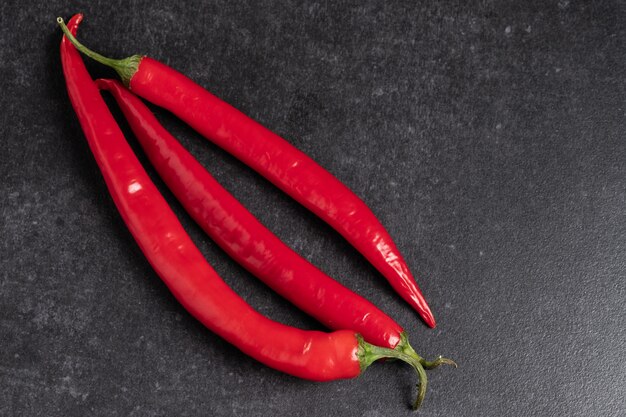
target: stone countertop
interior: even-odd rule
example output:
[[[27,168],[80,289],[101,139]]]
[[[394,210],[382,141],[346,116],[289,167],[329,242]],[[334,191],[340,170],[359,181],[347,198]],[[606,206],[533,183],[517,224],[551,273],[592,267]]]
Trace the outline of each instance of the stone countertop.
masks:
[[[2,50],[0,225],[0,415],[267,416],[408,416],[416,379],[409,367],[396,363],[376,364],[359,379],[316,384],[281,374],[250,359],[197,323],[175,300],[148,265],[114,207],[69,102],[59,60],[56,15],[86,14],[78,38],[94,49],[116,58],[142,52],[174,67],[290,141],[347,184],[373,209],[405,256],[440,323],[429,331],[375,270],[333,230],[238,161],[200,137],[169,113],[154,107],[155,114],[215,177],[285,242],[324,271],[378,305],[408,330],[414,348],[428,357],[443,354],[458,361],[460,368],[430,371],[430,388],[420,416],[619,416],[626,408],[626,307],[626,133],[624,100],[626,96],[626,8],[622,2],[466,2],[327,2],[155,2],[49,2],[26,6],[13,0],[3,3]],[[191,220],[157,179],[186,229],[221,276],[256,309],[277,321],[309,329],[324,329],[276,295],[226,256]],[[137,144],[112,100],[107,100],[135,149]],[[94,78],[115,74],[93,62],[87,64]]]

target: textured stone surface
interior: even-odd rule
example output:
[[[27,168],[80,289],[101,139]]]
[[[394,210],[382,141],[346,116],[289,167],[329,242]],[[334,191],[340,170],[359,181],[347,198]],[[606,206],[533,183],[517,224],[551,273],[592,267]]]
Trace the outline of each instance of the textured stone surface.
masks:
[[[373,367],[357,380],[315,384],[280,374],[253,361],[197,324],[176,302],[149,267],[114,208],[67,99],[58,56],[59,33],[54,17],[85,12],[80,38],[91,47],[114,57],[141,52],[166,62],[285,137],[341,179],[373,208],[407,258],[439,321],[437,330],[427,330],[370,266],[332,230],[237,161],[204,140],[163,110],[155,113],[227,188],[286,242],[325,271],[376,303],[406,327],[417,350],[427,355],[445,354],[459,361],[460,368],[432,371],[429,395],[420,416],[619,416],[626,410],[626,250],[625,3],[562,1],[520,2],[378,2],[279,2],[53,1],[25,6],[15,1],[2,2],[0,65],[2,75],[0,151],[0,415],[272,416],[406,416],[416,380],[408,368],[392,362]],[[224,279],[263,314],[292,325],[321,330],[318,324],[275,295],[225,256],[174,203],[176,211],[196,242]],[[114,75],[89,61],[93,76]]]

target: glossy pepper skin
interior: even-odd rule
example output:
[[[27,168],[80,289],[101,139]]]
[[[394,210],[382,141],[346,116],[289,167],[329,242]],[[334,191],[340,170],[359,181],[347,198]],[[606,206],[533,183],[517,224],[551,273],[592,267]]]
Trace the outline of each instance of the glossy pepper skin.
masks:
[[[414,307],[430,327],[435,327],[435,320],[405,261],[386,230],[365,203],[334,176],[288,142],[225,102],[216,97],[184,75],[153,59],[144,56],[129,84],[131,91],[151,102],[170,111],[184,121],[201,134],[249,166],[326,222],[348,240],[389,282],[398,294]]]
[[[329,333],[302,330],[277,323],[259,314],[225,284],[206,261],[184,230],[180,223],[135,156],[99,93],[77,52],[65,36],[61,43],[61,60],[69,97],[114,202],[129,230],[149,262],[176,298],[191,314],[208,328],[250,356],[273,368],[298,377],[318,381],[324,381],[356,377],[375,361],[386,358],[399,359],[411,365],[419,375],[418,394],[413,407],[418,408],[424,399],[427,386],[426,370],[454,362],[440,357],[433,361],[426,361],[413,351],[395,350],[369,344],[359,335],[346,329]],[[79,14],[71,18],[68,29],[61,18],[56,18],[66,34],[73,37],[83,16]]]
[[[328,333],[302,330],[271,321],[254,310],[226,285],[206,261],[189,237],[135,156],[85,68],[81,58],[70,42],[64,36],[61,46],[61,58],[69,96],[94,156],[103,175],[108,189],[125,223],[151,265],[180,303],[196,318],[208,328],[257,360],[273,368],[302,378],[319,381],[357,377],[365,363],[359,350],[362,345],[353,330]],[[83,16],[76,15],[69,21],[68,28],[74,33]]]
[[[235,260],[277,292],[308,314],[314,317],[331,329],[350,329],[362,335],[365,340],[373,344],[394,349],[400,343],[403,330],[396,322],[371,303],[326,275],[286,245],[260,222],[238,201],[212,177],[208,171],[161,125],[146,105],[119,82],[114,80],[96,80],[97,87],[112,93],[148,158],[168,187],[206,233]]]
[[[334,176],[288,142],[225,102],[221,100],[179,72],[149,57],[136,55],[120,60],[107,58],[91,51],[74,39],[73,41],[82,52],[96,60],[115,69],[132,92],[159,106],[168,110],[184,121],[201,134],[249,166],[325,221],[353,245],[388,281],[397,293],[417,311],[428,326],[435,327],[435,319],[401,254],[386,230],[365,203]]]

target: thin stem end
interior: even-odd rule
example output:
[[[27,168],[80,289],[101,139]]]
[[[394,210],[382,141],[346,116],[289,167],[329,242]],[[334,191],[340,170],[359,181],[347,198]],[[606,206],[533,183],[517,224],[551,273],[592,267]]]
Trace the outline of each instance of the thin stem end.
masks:
[[[104,65],[111,67],[117,72],[124,84],[124,85],[128,87],[132,78],[139,68],[140,61],[144,58],[140,55],[135,55],[122,59],[115,59],[109,58],[91,50],[80,43],[67,27],[64,21],[61,17],[57,17],[57,22],[67,39],[73,44],[76,49],[85,55]]]

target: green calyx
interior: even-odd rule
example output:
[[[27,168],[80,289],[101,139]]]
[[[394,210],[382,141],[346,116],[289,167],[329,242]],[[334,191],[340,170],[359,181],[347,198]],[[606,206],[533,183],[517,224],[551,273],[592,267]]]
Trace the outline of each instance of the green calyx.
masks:
[[[425,397],[428,384],[426,370],[433,369],[441,365],[445,364],[457,367],[457,364],[451,360],[440,356],[436,359],[432,361],[427,361],[415,352],[411,346],[405,333],[402,333],[400,343],[393,349],[380,347],[368,343],[359,335],[357,335],[359,348],[357,353],[359,360],[362,372],[374,362],[380,359],[397,359],[407,363],[412,366],[417,373],[419,377],[417,398],[413,404],[414,411],[420,407]]]
[[[130,81],[138,69],[140,62],[144,56],[140,55],[135,55],[122,59],[112,59],[101,55],[87,48],[78,41],[69,30],[61,17],[57,17],[57,22],[65,35],[76,48],[82,53],[100,63],[112,68],[117,72],[125,86],[129,88]]]

